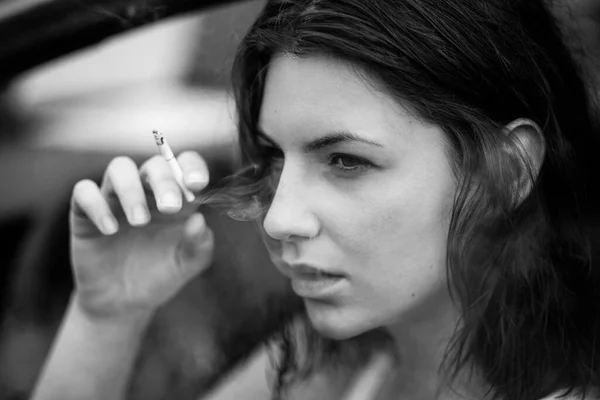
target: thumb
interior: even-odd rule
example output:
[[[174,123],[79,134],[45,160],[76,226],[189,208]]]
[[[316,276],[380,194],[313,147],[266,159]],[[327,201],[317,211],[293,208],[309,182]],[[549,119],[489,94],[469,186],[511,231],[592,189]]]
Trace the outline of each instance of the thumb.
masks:
[[[204,216],[200,213],[194,213],[189,217],[184,226],[183,236],[178,246],[176,254],[176,262],[182,273],[185,278],[190,278],[208,269],[212,262],[214,246],[214,238],[212,230],[207,225]]]

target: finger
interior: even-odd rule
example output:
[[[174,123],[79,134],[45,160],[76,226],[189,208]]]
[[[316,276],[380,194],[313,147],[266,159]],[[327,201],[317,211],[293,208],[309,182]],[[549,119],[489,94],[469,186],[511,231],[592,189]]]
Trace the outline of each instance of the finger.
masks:
[[[101,188],[101,192],[108,200],[113,196],[117,197],[129,223],[134,226],[139,226],[147,224],[150,220],[150,215],[146,201],[146,197],[137,166],[131,158],[122,156],[113,159],[107,168],[104,176]]]
[[[151,158],[144,163],[140,169],[140,175],[143,180],[147,182],[156,200],[156,205],[159,210],[164,213],[175,213],[181,210],[182,206],[182,193],[168,164],[164,157],[158,155]]]
[[[214,246],[214,238],[212,230],[207,225],[204,216],[200,213],[194,213],[189,217],[184,226],[184,235],[178,246],[176,254],[176,261],[182,272],[185,278],[190,278],[205,270],[211,265],[212,261]]]
[[[206,163],[203,157],[195,151],[183,151],[177,158],[178,162],[180,165],[184,174],[184,183],[191,191],[199,191],[204,189],[207,185],[209,181],[209,171]]]
[[[118,223],[105,199],[96,183],[88,179],[84,179],[76,183],[73,190],[71,201],[71,209],[75,217],[84,215],[97,227],[99,231],[106,235],[112,235],[118,231]]]

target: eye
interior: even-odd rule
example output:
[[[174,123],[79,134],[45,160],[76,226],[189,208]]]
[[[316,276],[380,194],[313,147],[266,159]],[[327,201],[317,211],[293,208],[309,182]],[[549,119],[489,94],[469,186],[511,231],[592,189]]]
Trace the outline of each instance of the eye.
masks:
[[[374,167],[374,164],[362,158],[345,154],[333,154],[330,158],[330,164],[336,168],[344,172],[349,172],[364,171]]]

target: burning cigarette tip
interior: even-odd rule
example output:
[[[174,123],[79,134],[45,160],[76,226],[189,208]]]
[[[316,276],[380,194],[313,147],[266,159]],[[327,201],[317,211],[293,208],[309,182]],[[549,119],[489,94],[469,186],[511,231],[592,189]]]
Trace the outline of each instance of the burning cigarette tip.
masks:
[[[159,145],[159,146],[164,144],[164,138],[162,134],[156,130],[153,130],[152,132],[155,139],[157,145]]]

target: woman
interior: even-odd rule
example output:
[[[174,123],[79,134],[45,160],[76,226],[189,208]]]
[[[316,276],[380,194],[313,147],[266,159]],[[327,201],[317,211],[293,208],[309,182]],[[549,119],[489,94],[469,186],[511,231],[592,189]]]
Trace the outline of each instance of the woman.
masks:
[[[599,385],[596,341],[599,335],[598,268],[592,261],[593,217],[596,204],[596,147],[584,84],[560,36],[559,29],[541,1],[361,0],[346,1],[272,0],[241,43],[233,73],[239,116],[239,139],[245,175],[232,190],[238,208],[257,198],[265,211],[256,215],[275,263],[304,302],[306,314],[274,341],[274,395],[286,398],[339,398],[374,347],[398,359],[377,390],[380,399],[553,399],[564,391],[590,398]],[[118,158],[109,166],[101,188],[85,180],[74,188],[72,209],[73,267],[78,286],[66,320],[37,390],[38,398],[49,398],[51,393],[68,393],[66,371],[79,374],[79,396],[119,396],[140,335],[153,311],[209,263],[213,239],[200,214],[182,203],[181,194],[162,159],[154,157],[138,169],[128,158]],[[198,155],[187,152],[179,157],[192,190],[203,189],[207,171]],[[87,357],[67,366],[68,355],[77,347]],[[156,203],[144,194],[145,187],[158,199]],[[153,246],[157,237],[165,247]]]

